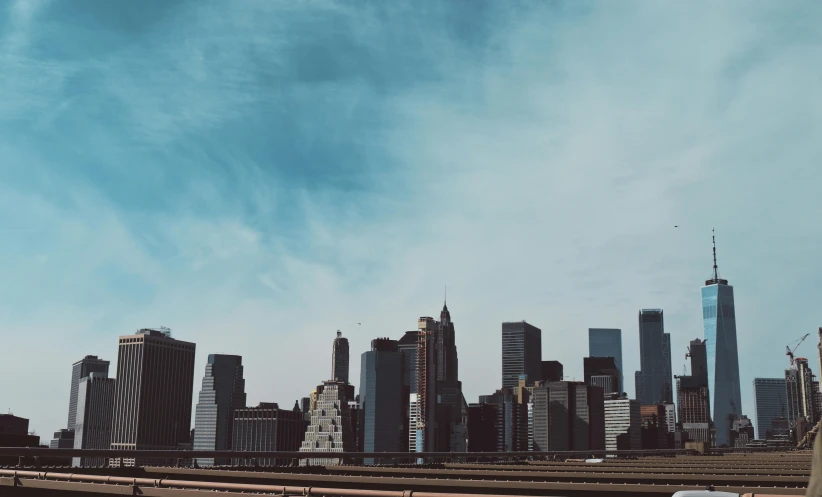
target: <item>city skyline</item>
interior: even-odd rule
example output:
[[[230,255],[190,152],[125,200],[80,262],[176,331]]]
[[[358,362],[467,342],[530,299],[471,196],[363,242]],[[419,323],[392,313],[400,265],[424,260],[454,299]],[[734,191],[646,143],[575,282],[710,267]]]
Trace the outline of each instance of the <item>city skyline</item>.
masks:
[[[45,439],[66,423],[70,364],[90,354],[116,362],[116,336],[148,326],[168,325],[179,339],[196,343],[195,370],[199,377],[210,353],[243,355],[249,405],[272,400],[287,408],[329,374],[327,336],[341,329],[355,359],[376,336],[400,337],[422,315],[437,315],[447,283],[449,308],[458,327],[459,373],[467,400],[492,392],[498,385],[501,358],[484,350],[499,340],[499,323],[524,319],[542,329],[543,358],[563,361],[567,379],[581,379],[587,327],[622,328],[626,391],[634,396],[632,374],[639,367],[636,311],[662,307],[671,341],[673,374],[680,373],[688,341],[703,335],[700,287],[711,275],[710,228],[716,225],[723,273],[734,283],[743,413],[753,413],[752,378],[784,375],[784,346],[818,328],[821,235],[807,223],[822,212],[815,186],[820,183],[819,76],[819,6],[728,2],[704,8],[670,4],[594,2],[559,8],[552,2],[448,2],[423,10],[391,2],[363,10],[346,3],[309,2],[286,10],[279,2],[249,0],[232,10],[214,2],[182,2],[174,8],[162,2],[139,9],[127,2],[83,0],[89,15],[78,19],[62,2],[7,2],[0,5],[0,57],[8,75],[0,83],[0,276],[0,327],[10,356],[0,362],[2,377],[25,375],[26,382],[0,384],[0,407],[31,419],[30,427]],[[323,374],[305,380],[292,374],[307,358],[292,351],[313,351]],[[814,358],[813,344],[805,342],[796,354]],[[350,378],[360,378],[360,361],[351,360]],[[778,18],[785,29],[769,29]]]

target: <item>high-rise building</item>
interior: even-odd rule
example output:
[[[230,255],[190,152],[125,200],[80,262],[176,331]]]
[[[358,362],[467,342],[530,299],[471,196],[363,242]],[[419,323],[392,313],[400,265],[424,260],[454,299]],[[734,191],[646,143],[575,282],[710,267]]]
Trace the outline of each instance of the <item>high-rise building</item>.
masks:
[[[714,424],[711,419],[710,398],[707,370],[707,348],[706,341],[695,339],[690,342],[686,356],[690,358],[692,375],[677,376],[677,401],[679,422],[683,431],[687,432],[689,439],[693,441],[713,443],[714,437]]]
[[[332,362],[332,371],[331,380],[347,384],[349,383],[349,339],[342,337],[342,332],[338,331],[333,343]]]
[[[713,245],[713,277],[707,280],[701,290],[704,333],[704,338],[707,343],[708,384],[712,399],[712,416],[716,429],[716,446],[727,446],[730,442],[730,420],[741,416],[741,395],[733,287],[728,284],[728,280],[719,277],[716,259],[715,237],[712,237]]]
[[[280,451],[291,452],[299,450],[308,423],[303,419],[303,414],[299,411],[280,409],[277,403],[261,403],[255,408],[241,408],[231,411],[231,448],[235,451],[246,451],[275,452]],[[272,458],[234,458],[231,463],[236,466],[254,465],[265,466],[273,466],[286,463],[286,461]]]
[[[195,344],[174,339],[161,330],[141,329],[136,334],[119,337],[119,344],[113,420],[112,426],[111,450],[171,450],[190,445],[191,416],[194,378]],[[122,462],[126,465],[152,463],[159,464],[165,461],[138,461],[126,458]]]
[[[384,338],[371,341],[371,350],[363,353],[361,357],[361,373],[359,398],[360,432],[364,452],[400,452],[407,445],[403,439],[405,418],[403,393],[403,358],[398,349],[397,341]],[[366,460],[366,464],[374,464],[374,459]]]
[[[39,447],[40,441],[39,436],[28,433],[29,421],[27,418],[18,417],[11,414],[0,414],[0,447]],[[18,461],[16,457],[10,457],[0,456],[0,466],[16,465]]]
[[[74,447],[74,438],[75,430],[62,429],[54,433],[54,438],[50,442],[49,447],[53,449],[70,449]]]
[[[403,371],[403,383],[408,389],[410,394],[416,393],[417,369],[417,363],[418,331],[414,330],[405,332],[398,342],[398,351],[402,354],[404,366]]]
[[[106,373],[99,373],[93,372],[80,381],[78,392],[75,431],[73,449],[106,449],[110,448],[113,408],[115,397],[115,380],[107,377]],[[74,457],[72,465],[76,467],[102,466],[105,462],[104,458]]]
[[[418,322],[416,415],[416,432],[414,452],[435,452],[438,446],[437,439],[437,369],[436,365],[437,355],[436,345],[439,325],[432,317],[419,317]]]
[[[603,356],[604,357],[584,357],[584,380],[586,384],[597,386],[603,388],[606,395],[615,394],[619,395],[624,390],[620,383],[620,371],[617,367],[615,358]]]
[[[230,450],[232,446],[232,412],[246,407],[245,382],[243,376],[242,357],[235,355],[209,354],[195,412],[195,434],[193,444],[195,450],[211,451],[216,450]],[[227,459],[200,458],[196,461],[202,466],[226,465],[231,462]]]
[[[640,363],[640,371],[636,372],[636,396],[641,405],[650,405],[673,402],[673,390],[671,372],[670,336],[664,332],[664,318],[662,309],[641,309],[639,313]]]
[[[72,373],[67,428],[69,430],[75,430],[77,404],[78,400],[79,384],[82,379],[87,377],[91,373],[98,373],[107,378],[109,370],[109,361],[103,360],[93,355],[87,355],[82,360],[75,362],[72,366]]]
[[[349,401],[354,400],[352,390],[348,384],[340,382],[327,381],[322,385],[317,387],[317,398],[316,407],[312,410],[310,423],[305,432],[305,437],[299,450],[301,452],[353,452],[356,448],[356,436]],[[337,465],[342,463],[342,456],[338,458],[325,458],[305,459],[301,460],[300,465]]]
[[[604,397],[602,389],[579,382],[562,382],[538,383],[534,386],[531,397],[533,444],[533,451],[602,450],[605,442],[604,427]]]
[[[815,423],[818,418],[816,402],[816,393],[814,390],[814,375],[809,367],[807,358],[796,358],[792,367],[785,371],[786,390],[787,402],[787,418],[793,428],[801,417],[810,423]]]
[[[589,328],[588,332],[589,336],[589,357],[613,357],[620,373],[619,378],[620,389],[625,390],[624,373],[622,362],[622,350],[621,329]]]
[[[782,378],[754,378],[753,383],[755,417],[757,438],[761,440],[768,439],[772,428],[773,419],[784,418],[788,415],[787,408],[786,379]]]
[[[453,382],[458,381],[458,358],[457,349],[455,341],[455,329],[446,303],[445,302],[440,315],[439,330],[437,337],[437,381]]]
[[[604,401],[605,437],[605,447],[606,451],[627,450],[641,450],[641,406],[637,400],[623,398]]]
[[[480,435],[474,426],[472,433],[482,440],[481,445],[492,452],[513,452],[526,451],[528,442],[527,405],[519,402],[517,397],[508,389],[501,389],[493,394],[480,396],[479,401],[480,410],[474,409],[474,415],[479,414],[482,418],[483,428],[488,430]],[[472,451],[479,451],[478,445],[474,443]],[[471,419],[469,418],[468,425],[471,430]],[[471,411],[469,406],[469,417]]]
[[[517,386],[520,375],[526,374],[530,383],[537,381],[541,376],[542,363],[541,330],[522,320],[521,322],[506,322],[502,324],[502,386],[513,389]]]
[[[541,367],[542,373],[538,380],[544,382],[564,381],[564,369],[562,363],[558,361],[541,361]],[[535,380],[531,379],[529,383],[533,384]]]

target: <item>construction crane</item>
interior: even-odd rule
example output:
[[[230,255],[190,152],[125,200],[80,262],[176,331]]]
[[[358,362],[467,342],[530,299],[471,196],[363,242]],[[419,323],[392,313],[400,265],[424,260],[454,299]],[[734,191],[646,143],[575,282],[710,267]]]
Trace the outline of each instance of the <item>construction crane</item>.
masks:
[[[790,359],[790,364],[793,368],[795,364],[794,353],[797,349],[804,341],[810,334],[806,334],[795,343],[795,344],[792,350],[790,346],[786,346],[786,354]]]

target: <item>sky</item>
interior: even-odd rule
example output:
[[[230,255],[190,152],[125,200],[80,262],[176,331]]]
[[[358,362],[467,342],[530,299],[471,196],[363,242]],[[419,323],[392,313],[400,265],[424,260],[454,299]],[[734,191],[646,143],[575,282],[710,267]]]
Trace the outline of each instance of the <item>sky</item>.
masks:
[[[673,372],[681,373],[688,341],[702,336],[700,288],[711,274],[711,227],[716,227],[719,273],[734,285],[744,412],[753,417],[753,377],[781,377],[788,363],[784,347],[811,332],[796,354],[814,358],[820,315],[822,142],[822,2],[804,1],[434,1],[150,0],[138,3],[121,0],[19,0],[0,3],[0,379],[0,410],[25,417],[45,440],[66,424],[71,364],[90,353],[116,363],[117,337],[144,327],[168,326],[176,338],[197,343],[195,393],[199,388],[208,353],[242,354],[249,405],[271,400],[289,408],[330,375],[332,342],[337,329],[350,339],[353,383],[359,383],[360,355],[376,337],[400,338],[422,316],[439,316],[446,284],[465,395],[470,403],[501,385],[501,322],[526,320],[542,329],[543,358],[563,361],[567,378],[581,379],[589,327],[622,328],[627,392],[633,394],[633,372],[639,367],[637,311],[662,307],[672,342]]]

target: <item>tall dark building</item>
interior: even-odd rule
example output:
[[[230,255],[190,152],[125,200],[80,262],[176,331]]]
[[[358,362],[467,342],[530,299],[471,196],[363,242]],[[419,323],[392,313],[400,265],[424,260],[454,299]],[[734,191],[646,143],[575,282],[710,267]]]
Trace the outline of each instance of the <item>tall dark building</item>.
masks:
[[[690,440],[696,441],[709,442],[713,441],[710,401],[706,345],[706,341],[695,339],[690,342],[687,355],[690,359],[692,375],[677,377],[677,401],[679,423],[683,431],[687,432]]]
[[[563,366],[559,361],[541,361],[542,374],[539,380],[545,382],[563,381],[564,377]]]
[[[517,388],[520,375],[527,374],[529,385],[541,377],[542,371],[541,330],[523,321],[520,322],[506,322],[502,324],[502,388]]]
[[[300,411],[280,409],[277,403],[260,403],[257,407],[236,409],[231,412],[231,420],[232,450],[239,451],[248,451],[273,452],[284,451],[291,452],[299,450],[308,423],[304,419],[303,415]],[[243,466],[248,465],[273,466],[287,462],[271,458],[236,458],[231,461],[233,465]]]
[[[345,384],[349,383],[349,344],[348,339],[343,337],[341,332],[337,330],[337,335],[333,342],[332,363],[332,381],[340,382]]]
[[[479,405],[469,406],[469,417],[468,422],[469,436],[470,451],[474,452],[484,448],[493,452],[513,452],[526,451],[528,443],[528,431],[527,404],[520,403],[515,395],[508,389],[502,389],[493,394],[480,396]],[[474,420],[487,431],[483,433],[471,426]],[[472,433],[477,440],[472,440]]]
[[[110,448],[112,418],[115,395],[115,380],[107,377],[106,373],[91,373],[79,382],[77,410],[73,449],[106,449]],[[105,463],[104,458],[74,457],[72,465],[76,467],[101,466]]]
[[[636,396],[641,405],[652,405],[662,403],[668,404],[673,403],[673,391],[670,346],[670,335],[664,332],[663,310],[659,309],[644,309],[639,311],[640,362],[641,370],[636,373]]]
[[[109,361],[103,360],[93,355],[87,355],[82,360],[75,362],[72,366],[72,373],[67,428],[69,430],[74,430],[75,428],[79,386],[80,381],[91,373],[97,373],[107,377],[109,370]]]
[[[603,388],[605,394],[620,394],[623,390],[620,381],[620,372],[613,357],[584,357],[584,380],[586,384],[596,386]]]
[[[230,450],[232,441],[232,411],[246,407],[246,394],[244,388],[242,357],[235,355],[209,354],[195,415],[195,434],[193,444],[195,450]],[[203,466],[226,465],[231,462],[227,459],[200,458],[197,462]]]
[[[362,353],[359,404],[360,427],[359,431],[363,452],[400,452],[407,444],[407,438],[403,441],[405,417],[403,397],[403,358],[398,349],[397,341],[385,338],[372,340],[371,351]],[[366,460],[366,464],[374,464],[373,460]]]
[[[785,371],[787,406],[787,418],[793,428],[801,417],[811,423],[815,423],[818,419],[816,397],[814,387],[814,375],[809,367],[807,358],[796,358],[791,368]]]
[[[641,406],[640,411],[642,424],[641,433],[641,448],[645,450],[669,449],[669,431],[667,425],[667,418],[666,407],[663,403],[651,406]]]
[[[174,339],[162,331],[150,329],[143,329],[132,335],[120,336],[119,343],[117,373],[111,443],[111,448],[120,450],[163,449],[177,449],[190,443],[190,430],[194,375],[195,344]],[[124,459],[124,465],[133,465],[135,460]]]
[[[457,348],[455,342],[455,329],[454,324],[451,320],[451,316],[446,304],[444,304],[440,317],[439,328],[439,332],[437,336],[437,381],[453,382],[458,381],[458,361]]]
[[[436,347],[439,324],[432,317],[419,317],[418,322],[417,373],[417,388],[415,408],[412,414],[414,424],[416,428],[415,443],[415,452],[434,452],[438,450],[437,421],[437,394],[436,390],[437,382],[437,352]]]
[[[38,436],[29,434],[28,430],[29,426],[29,420],[25,418],[15,416],[11,414],[0,414],[0,447],[39,447],[40,440]],[[4,466],[18,464],[17,457],[10,457],[0,456],[0,466]]]
[[[756,422],[757,438],[763,440],[770,438],[773,420],[779,418],[785,418],[787,415],[787,387],[785,378],[755,378],[753,381],[754,393],[754,406],[756,418]]]
[[[408,389],[410,394],[416,393],[417,387],[416,383],[417,379],[417,363],[418,331],[414,330],[405,332],[398,342],[398,351],[402,354],[404,366],[403,371],[403,383]]]
[[[533,451],[590,450],[603,450],[605,445],[604,395],[602,389],[579,382],[560,381],[534,386],[532,399],[533,419]]]

